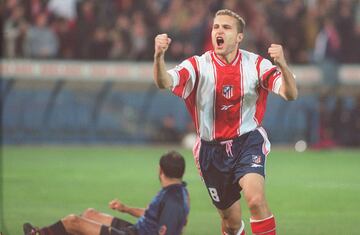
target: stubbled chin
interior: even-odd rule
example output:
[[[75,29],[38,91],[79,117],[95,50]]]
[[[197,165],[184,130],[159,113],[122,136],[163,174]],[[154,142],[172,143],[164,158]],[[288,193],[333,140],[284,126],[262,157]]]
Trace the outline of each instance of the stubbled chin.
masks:
[[[224,47],[215,47],[214,50],[216,53],[217,54],[223,54],[225,52]]]

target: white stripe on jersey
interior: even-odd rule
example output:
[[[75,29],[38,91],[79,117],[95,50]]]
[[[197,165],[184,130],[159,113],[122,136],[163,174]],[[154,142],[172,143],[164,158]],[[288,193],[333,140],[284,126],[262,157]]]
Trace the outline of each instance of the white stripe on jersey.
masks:
[[[209,136],[211,136],[211,139],[215,139],[216,128],[214,119],[216,111],[215,104],[216,98],[216,92],[212,87],[213,91],[213,96],[214,96],[211,107],[212,107],[212,113],[213,111],[212,120],[212,130],[210,130],[211,132]],[[212,60],[212,64],[214,79],[215,84],[214,86],[216,89],[217,85],[217,75],[216,66],[214,62]],[[199,96],[196,97],[201,97],[201,91]],[[220,60],[218,63],[222,63]],[[202,133],[201,130],[200,128],[200,133]],[[199,94],[199,92],[197,93]],[[204,94],[206,94],[205,92]]]

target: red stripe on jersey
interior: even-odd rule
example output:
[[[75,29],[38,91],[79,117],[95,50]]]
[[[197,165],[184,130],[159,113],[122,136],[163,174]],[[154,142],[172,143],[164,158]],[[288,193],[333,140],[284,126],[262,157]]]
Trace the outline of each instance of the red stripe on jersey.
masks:
[[[240,123],[241,106],[241,102],[243,94],[242,73],[241,75],[240,63],[239,59],[235,65],[230,64],[225,66],[220,66],[215,63],[216,69],[215,80],[216,86],[214,106],[214,122],[215,126],[214,131],[215,135],[214,137],[219,140],[224,139],[229,139],[238,136],[238,132]]]
[[[278,79],[280,79],[282,73],[276,68],[275,67],[275,72],[271,74],[271,77],[269,77],[269,90],[274,90],[274,87]]]
[[[257,87],[258,98],[256,102],[256,109],[255,116],[254,118],[258,125],[262,125],[261,124],[263,120],[266,109],[266,105],[267,101],[268,91],[262,87],[260,86]]]
[[[280,72],[278,72],[276,67],[273,67],[273,68],[264,73],[261,79],[262,79],[262,85],[269,90],[273,90],[272,89],[274,85],[274,80],[278,77],[280,76]]]
[[[277,80],[281,77],[279,76],[272,78],[270,84],[269,82],[269,86],[268,89],[272,91],[273,90]]]
[[[198,82],[197,81],[194,89],[189,96],[185,99],[185,103],[189,113],[194,123],[196,131],[199,135],[199,129],[198,118],[196,102],[196,92],[198,84]]]
[[[187,81],[188,83],[191,78],[190,77],[190,72],[184,67],[179,67],[176,71],[178,75],[179,79],[179,84],[174,88],[173,93],[178,96],[184,98],[185,92],[187,88]],[[187,60],[191,63],[191,64],[195,72],[196,77],[195,79],[199,78],[198,77],[198,68],[197,63],[195,57],[192,57]]]
[[[275,66],[267,71],[262,75],[261,74],[261,62],[263,61],[263,57],[259,56],[258,57],[256,61],[256,69],[258,74],[259,80],[263,87],[269,90],[273,90],[275,84],[277,80],[281,75],[281,73]]]
[[[175,87],[174,91],[172,92],[176,95],[180,97],[183,97],[183,94],[186,88],[186,84],[190,77],[189,71],[185,68],[181,68],[181,69],[177,71],[179,78],[179,85]]]
[[[194,123],[197,133],[199,134],[199,124],[197,110],[196,95],[197,89],[198,91],[199,76],[198,65],[196,60],[195,57],[191,57],[189,60],[191,63],[195,71],[195,76],[196,76],[195,80],[195,84],[193,89],[189,96],[185,99],[185,103],[189,113]],[[185,87],[184,90],[186,89]]]
[[[194,69],[196,77],[198,78],[199,76],[198,77],[199,73],[199,67],[197,61],[194,56],[188,59],[189,63],[190,62]]]

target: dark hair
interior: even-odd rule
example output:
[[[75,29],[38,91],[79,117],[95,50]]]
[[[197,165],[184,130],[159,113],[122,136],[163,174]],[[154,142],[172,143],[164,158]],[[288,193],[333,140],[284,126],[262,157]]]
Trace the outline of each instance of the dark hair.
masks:
[[[182,155],[179,153],[175,151],[171,151],[161,156],[159,164],[160,164],[160,167],[166,176],[170,178],[182,178],[185,170],[185,161]]]

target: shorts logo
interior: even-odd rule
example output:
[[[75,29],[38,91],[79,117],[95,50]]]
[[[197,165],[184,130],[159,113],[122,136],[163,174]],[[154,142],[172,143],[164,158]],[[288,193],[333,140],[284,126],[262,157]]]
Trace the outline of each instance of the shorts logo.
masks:
[[[224,85],[222,91],[223,96],[228,99],[230,99],[233,95],[233,86],[231,85]]]
[[[256,164],[257,164],[261,163],[262,159],[261,161],[261,156],[252,155],[252,162]]]

